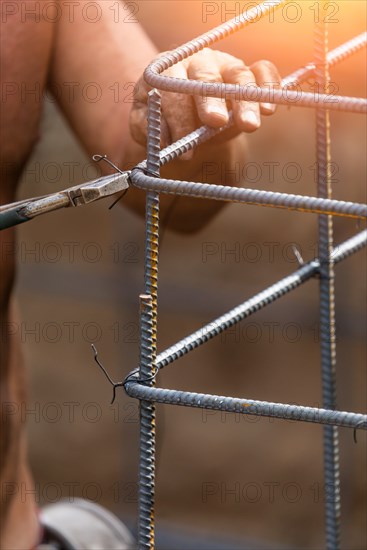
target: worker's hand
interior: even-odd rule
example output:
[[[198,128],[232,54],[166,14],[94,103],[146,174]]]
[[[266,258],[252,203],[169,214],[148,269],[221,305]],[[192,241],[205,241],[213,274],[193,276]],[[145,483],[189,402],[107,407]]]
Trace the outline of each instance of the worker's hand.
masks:
[[[235,128],[225,134],[226,139],[230,139],[240,132],[253,132],[261,126],[261,115],[270,115],[274,113],[276,105],[267,103],[259,103],[248,101],[241,101],[237,98],[228,102],[217,98],[194,96],[168,92],[162,92],[162,147],[181,138],[199,126],[205,124],[215,128],[222,126],[228,121],[228,109],[233,109]],[[220,82],[250,86],[255,85],[273,88],[279,88],[281,79],[275,66],[270,61],[259,61],[248,67],[241,60],[222,52],[205,48],[205,49],[165,71],[164,75],[184,79],[198,80],[208,82]],[[135,99],[130,118],[130,126],[132,135],[135,141],[142,145],[146,145],[147,119],[147,104],[149,87],[142,77],[136,85]],[[183,155],[186,159],[191,157],[192,152]]]

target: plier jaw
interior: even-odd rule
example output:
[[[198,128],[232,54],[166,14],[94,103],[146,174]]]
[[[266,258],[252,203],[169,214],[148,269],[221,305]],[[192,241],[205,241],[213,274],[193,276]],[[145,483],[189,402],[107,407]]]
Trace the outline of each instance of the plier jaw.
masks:
[[[81,206],[115,194],[128,189],[129,187],[129,179],[130,171],[117,173],[110,176],[99,178],[66,191],[70,200],[70,205],[75,206]]]

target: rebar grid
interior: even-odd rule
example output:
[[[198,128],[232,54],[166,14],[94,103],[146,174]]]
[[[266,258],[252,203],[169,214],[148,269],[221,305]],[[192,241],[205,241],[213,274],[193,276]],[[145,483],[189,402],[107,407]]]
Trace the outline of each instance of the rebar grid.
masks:
[[[160,102],[157,90],[150,92],[148,114],[148,159],[131,171],[131,183],[147,192],[146,230],[145,295],[141,295],[141,351],[139,372],[133,371],[126,379],[124,385],[127,394],[140,400],[141,414],[140,444],[141,450],[139,488],[139,549],[154,549],[154,479],[155,419],[154,402],[316,423],[324,425],[324,461],[326,496],[326,550],[338,550],[340,543],[340,496],[338,426],[367,430],[367,415],[335,410],[335,369],[336,363],[334,265],[347,258],[367,244],[367,230],[359,233],[333,249],[332,215],[367,218],[367,205],[333,200],[330,179],[330,134],[329,111],[334,110],[359,113],[367,112],[366,99],[328,95],[329,67],[342,61],[366,45],[366,34],[361,34],[328,53],[326,24],[322,22],[315,25],[314,60],[283,79],[280,91],[251,86],[251,90],[239,85],[183,80],[162,76],[162,72],[171,66],[235,32],[285,4],[289,0],[273,0],[259,5],[159,58],[146,68],[145,79],[152,87],[162,90],[197,95],[316,108],[318,197],[311,197],[201,183],[163,179],[159,177],[159,166],[167,163],[233,125],[232,113],[225,127],[214,129],[203,126],[163,150],[159,151],[160,121]],[[319,258],[301,266],[296,271],[262,291],[156,356],[159,196],[160,192],[165,193],[290,209],[319,214]],[[323,408],[318,408],[165,389],[153,387],[157,372],[242,320],[277,300],[316,275],[320,280],[320,314]],[[300,91],[296,88],[312,76],[320,89],[314,94]],[[330,488],[334,490],[330,500]]]

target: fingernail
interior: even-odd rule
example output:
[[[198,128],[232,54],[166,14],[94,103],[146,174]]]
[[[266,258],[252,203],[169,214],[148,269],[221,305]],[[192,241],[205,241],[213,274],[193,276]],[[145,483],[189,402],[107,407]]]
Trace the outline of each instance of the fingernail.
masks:
[[[275,105],[270,103],[263,103],[262,105],[263,109],[271,113],[273,113],[275,109]]]
[[[228,116],[227,111],[219,106],[215,105],[210,105],[210,103],[207,107],[207,111],[209,115],[215,115],[220,117],[226,120],[227,122]]]
[[[193,156],[193,150],[190,150],[184,153],[184,154],[179,156],[178,158],[182,161],[187,161],[192,160]]]
[[[249,125],[256,128],[260,126],[260,120],[258,116],[252,111],[246,111],[243,118],[244,122]]]

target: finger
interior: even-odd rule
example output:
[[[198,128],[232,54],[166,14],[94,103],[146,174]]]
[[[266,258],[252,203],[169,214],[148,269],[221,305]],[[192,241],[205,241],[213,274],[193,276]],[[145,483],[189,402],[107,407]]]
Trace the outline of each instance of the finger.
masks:
[[[212,50],[206,48],[196,54],[191,58],[187,60],[187,70],[188,78],[194,80],[198,80],[210,83],[217,83],[223,81],[220,69],[215,55]],[[225,100],[218,98],[195,96],[194,100],[196,105],[198,116],[201,122],[215,128],[221,127],[228,122],[228,112]]]
[[[230,55],[222,52],[217,52],[218,60],[221,66],[223,81],[232,84],[239,84],[249,90],[256,85],[255,77],[251,70],[241,60],[237,59]],[[231,100],[234,118],[235,123],[240,130],[247,132],[252,132],[258,129],[261,125],[260,112],[260,108],[257,102],[245,100],[239,100],[242,98],[236,98]]]
[[[162,92],[161,101],[162,114],[169,130],[170,142],[175,142],[194,130],[198,126],[198,122],[195,110],[195,105],[192,98],[187,94]],[[165,75],[176,78],[187,80],[188,75],[185,67],[183,63],[179,63],[165,72]],[[179,157],[183,160],[187,160],[191,159],[194,151],[190,150]]]
[[[146,146],[147,126],[146,118],[147,114],[147,101],[149,88],[142,77],[135,83],[133,98],[133,104],[130,113],[129,120],[130,132],[134,140],[142,146]]]
[[[130,113],[129,122],[131,135],[136,142],[143,146],[146,146],[147,138],[147,123],[148,109],[147,105],[148,99],[148,93],[151,88],[144,80],[143,78],[140,78],[135,87],[134,92],[134,102]],[[171,136],[166,121],[162,115],[161,122],[161,147],[164,147],[171,143]]]
[[[253,64],[250,68],[256,79],[257,84],[261,87],[271,90],[278,89],[281,87],[281,78],[279,73],[277,69],[274,64],[269,61],[265,60],[261,60]],[[276,104],[268,103],[260,103],[260,108],[261,114],[266,115],[270,115],[275,113],[277,107]]]
[[[139,103],[134,105],[130,113],[130,117],[129,121],[130,127],[130,132],[134,140],[139,144],[145,147],[147,143],[148,117],[148,109],[147,104]],[[173,140],[167,123],[162,113],[161,120],[161,140],[160,145],[162,149],[174,141]]]
[[[148,100],[148,95],[149,91],[153,88],[145,81],[144,76],[141,76],[135,85],[134,90],[134,103],[140,103],[147,104]],[[152,60],[157,61],[161,57],[165,55],[169,51],[162,52]]]

